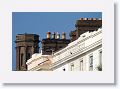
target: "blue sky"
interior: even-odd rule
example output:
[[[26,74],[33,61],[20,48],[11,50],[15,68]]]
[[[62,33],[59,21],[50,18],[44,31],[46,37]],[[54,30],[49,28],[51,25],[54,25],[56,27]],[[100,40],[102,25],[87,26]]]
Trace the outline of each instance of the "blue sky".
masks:
[[[15,48],[16,46],[14,42],[15,40],[16,35],[19,34],[27,33],[38,34],[40,36],[40,40],[43,40],[41,39],[46,38],[46,32],[50,31],[51,32],[59,32],[61,34],[63,32],[65,32],[67,34],[67,38],[69,38],[69,32],[73,30],[75,30],[75,26],[76,20],[78,20],[80,18],[102,18],[102,13],[100,12],[13,12],[12,15],[12,70],[15,70],[16,64],[16,52]]]

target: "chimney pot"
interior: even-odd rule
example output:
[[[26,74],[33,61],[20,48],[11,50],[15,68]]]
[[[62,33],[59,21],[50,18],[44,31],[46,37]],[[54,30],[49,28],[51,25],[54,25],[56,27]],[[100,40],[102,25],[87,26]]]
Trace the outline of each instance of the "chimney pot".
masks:
[[[93,20],[93,18],[89,18],[88,20]]]
[[[93,18],[93,20],[97,20],[97,18]]]
[[[55,32],[53,32],[52,35],[52,39],[55,39]]]
[[[66,39],[66,35],[64,31],[62,34],[62,39]]]
[[[88,20],[88,18],[83,18],[83,20]]]
[[[98,20],[102,20],[102,18],[98,18]]]
[[[50,39],[51,32],[48,31],[46,34],[47,35],[47,39]]]
[[[57,39],[60,39],[60,35],[57,31]]]
[[[83,18],[80,18],[80,20],[83,20]]]

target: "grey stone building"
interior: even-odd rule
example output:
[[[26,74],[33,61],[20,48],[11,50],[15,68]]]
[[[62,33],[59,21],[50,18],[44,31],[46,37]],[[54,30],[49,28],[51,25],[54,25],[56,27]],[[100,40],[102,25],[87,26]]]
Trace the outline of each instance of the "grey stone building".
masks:
[[[16,46],[16,70],[19,71],[26,71],[27,67],[26,65],[26,61],[32,56],[32,54],[40,52],[39,51],[39,35],[33,34],[28,34],[24,33],[26,34],[18,34],[16,37],[16,42],[15,40]]]

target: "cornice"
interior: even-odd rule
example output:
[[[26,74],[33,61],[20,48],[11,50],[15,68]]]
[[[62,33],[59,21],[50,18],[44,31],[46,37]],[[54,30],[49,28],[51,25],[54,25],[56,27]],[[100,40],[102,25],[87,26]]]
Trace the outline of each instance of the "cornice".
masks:
[[[69,46],[69,45],[60,51],[54,54],[53,57],[54,57],[60,54],[65,52],[65,51],[70,50],[72,48],[89,39],[92,38],[102,33],[102,30],[99,31],[92,34],[75,43],[77,43],[71,46]],[[79,38],[77,40],[79,40]],[[73,41],[74,42],[74,41]],[[68,46],[69,46],[69,47]]]
[[[64,63],[65,62],[66,62],[78,56],[82,55],[82,54],[87,52],[93,49],[94,48],[98,47],[98,46],[102,45],[102,39],[99,40],[88,46],[83,48],[84,49],[81,49],[75,52],[74,53],[67,56],[61,59],[60,59],[54,63],[50,65],[50,69],[56,69],[54,68]]]

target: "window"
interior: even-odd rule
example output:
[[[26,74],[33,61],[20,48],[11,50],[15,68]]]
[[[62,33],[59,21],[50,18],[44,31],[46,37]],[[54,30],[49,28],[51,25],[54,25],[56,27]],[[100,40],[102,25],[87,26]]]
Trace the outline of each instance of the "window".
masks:
[[[71,71],[75,70],[74,69],[74,64],[72,62],[71,67]]]
[[[90,55],[89,60],[89,71],[93,71],[93,55]]]
[[[24,59],[23,61],[24,57],[23,59],[23,53],[21,53],[21,66],[23,65]]]
[[[99,62],[101,66],[102,64],[102,50],[100,50],[99,53]]]
[[[80,71],[83,71],[83,60],[80,60]]]
[[[98,69],[98,71],[102,71],[102,50],[100,50],[99,53],[99,66],[97,67]]]

